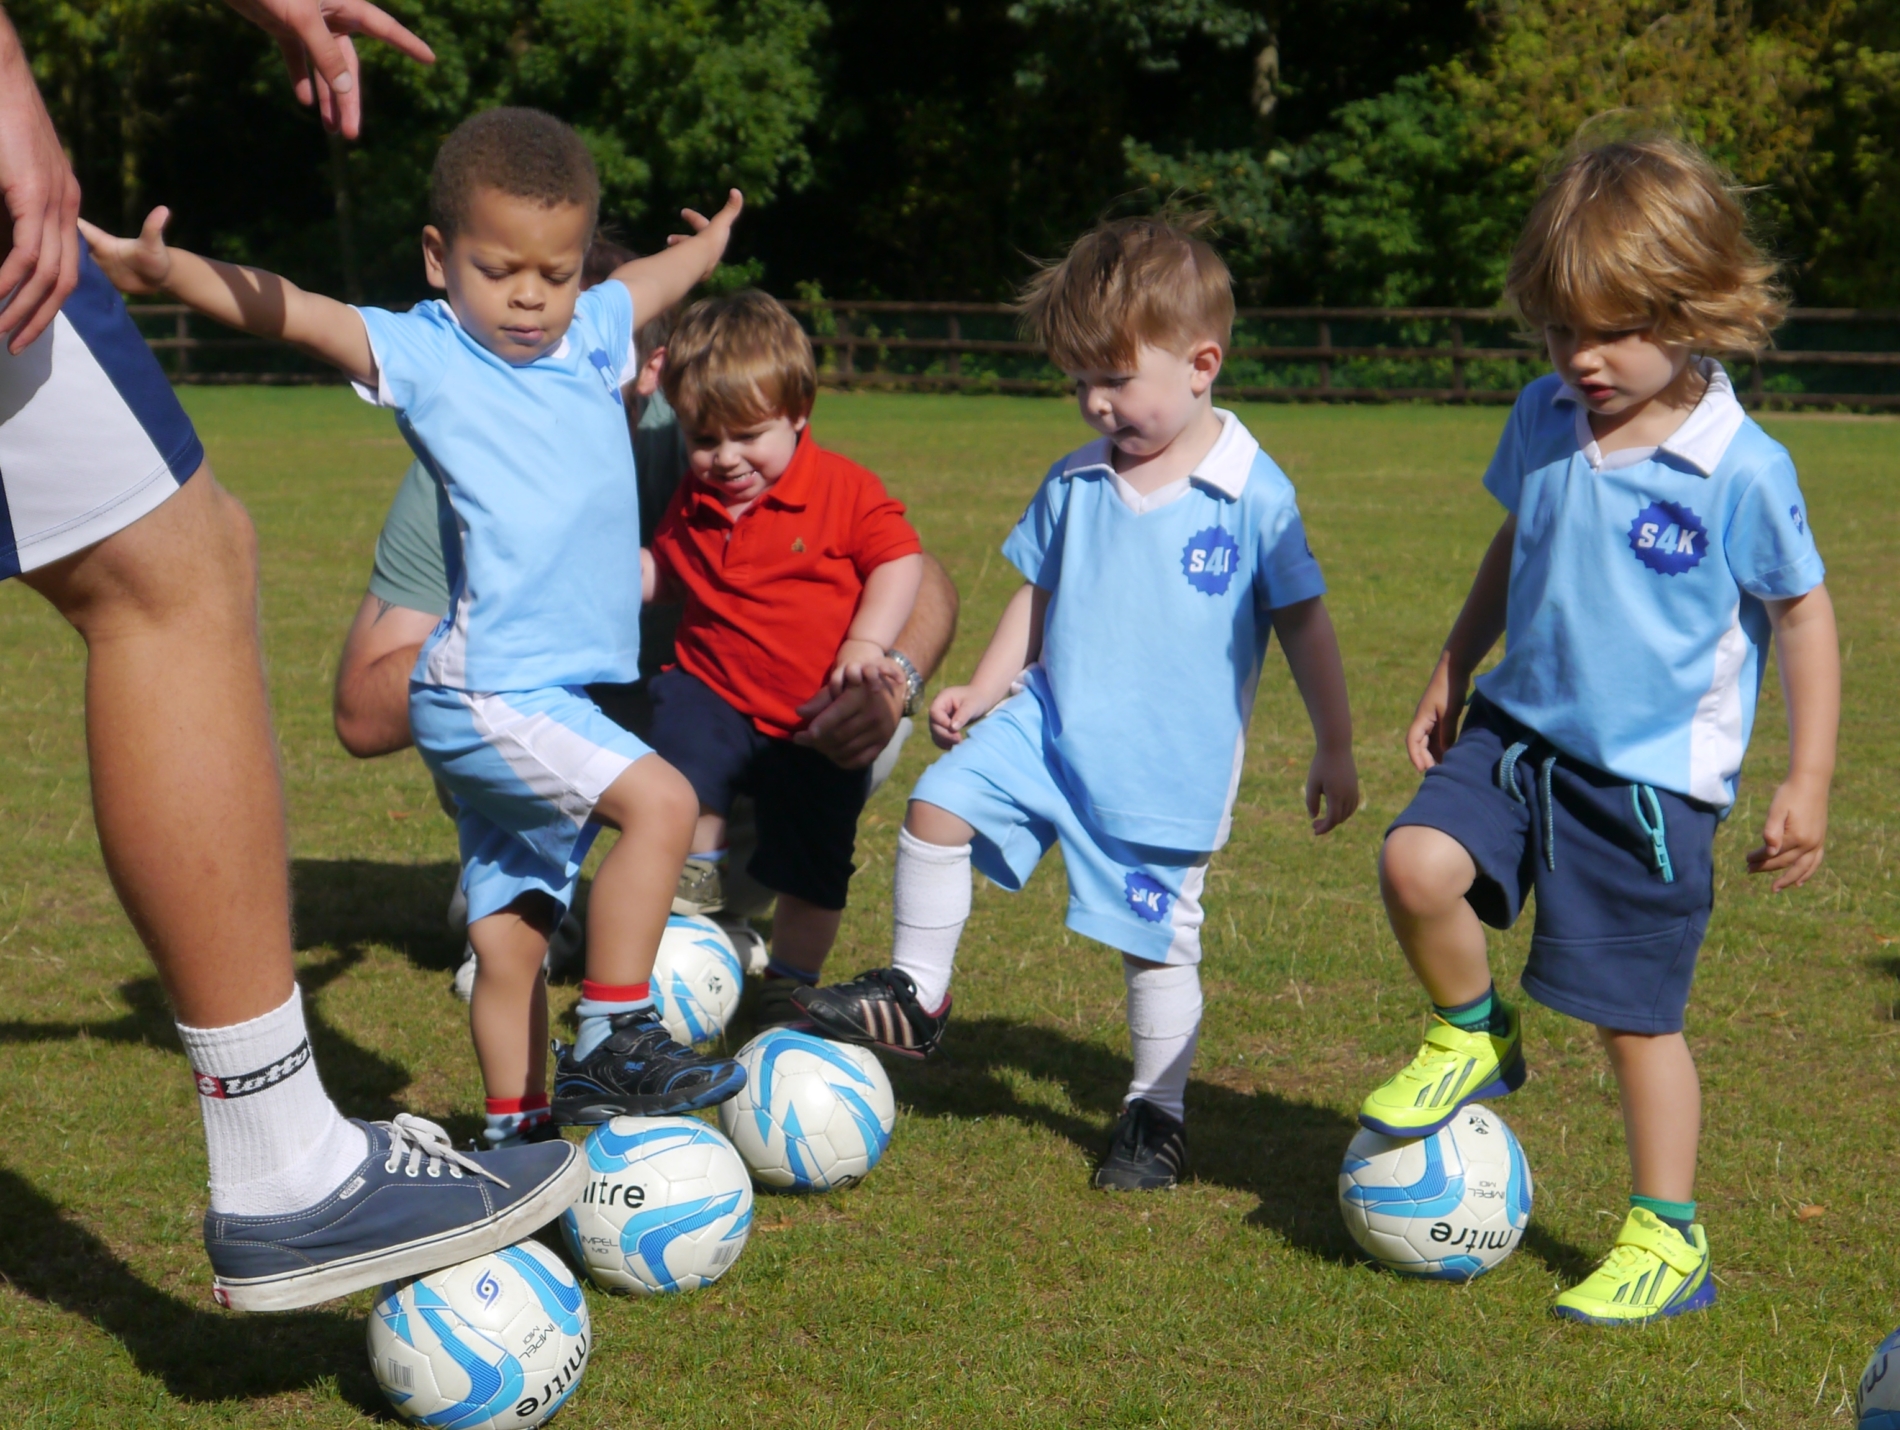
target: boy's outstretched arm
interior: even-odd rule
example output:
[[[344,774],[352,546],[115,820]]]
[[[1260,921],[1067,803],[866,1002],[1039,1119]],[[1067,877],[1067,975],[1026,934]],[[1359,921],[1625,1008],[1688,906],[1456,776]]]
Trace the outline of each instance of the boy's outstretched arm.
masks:
[[[1775,872],[1774,892],[1805,884],[1823,860],[1830,786],[1835,766],[1840,706],[1840,665],[1837,630],[1831,599],[1824,586],[1817,586],[1800,597],[1765,602],[1773,629],[1790,731],[1789,775],[1775,791],[1764,825],[1762,844],[1746,856],[1750,874]]]
[[[115,238],[81,219],[80,223],[101,269],[121,292],[135,296],[167,291],[191,308],[226,325],[258,336],[288,341],[359,382],[374,382],[376,373],[373,353],[362,317],[346,304],[304,290],[267,271],[212,260],[166,245],[162,235],[170,210],[161,207],[151,211],[137,239]]]
[[[1323,835],[1346,821],[1358,808],[1360,792],[1352,750],[1352,720],[1342,661],[1334,628],[1320,596],[1273,610],[1272,623],[1311,720],[1317,747],[1306,779],[1305,798],[1315,835]]]
[[[1419,703],[1407,733],[1406,744],[1412,763],[1421,774],[1438,762],[1455,742],[1472,674],[1506,629],[1511,560],[1517,519],[1514,514],[1504,520],[1481,561],[1472,586]]]
[[[914,607],[923,576],[923,556],[913,552],[878,565],[867,575],[857,611],[838,651],[830,681],[834,694],[842,691],[847,680],[856,683],[885,675],[901,683],[901,672],[884,654],[896,641]]]
[[[682,210],[682,216],[695,231],[689,235],[671,235],[666,250],[624,264],[610,276],[624,284],[632,295],[636,324],[672,308],[716,268],[729,242],[731,230],[743,208],[743,196],[737,188],[730,189],[726,204],[710,220],[693,210]]]
[[[969,684],[942,689],[930,706],[930,724],[933,741],[946,751],[961,741],[965,729],[1000,702],[1023,671],[1038,658],[1049,592],[1026,581],[1012,596]]]

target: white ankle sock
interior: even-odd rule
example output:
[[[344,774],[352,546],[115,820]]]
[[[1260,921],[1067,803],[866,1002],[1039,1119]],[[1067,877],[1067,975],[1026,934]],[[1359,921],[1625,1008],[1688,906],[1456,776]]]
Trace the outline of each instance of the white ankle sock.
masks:
[[[900,829],[893,881],[894,967],[910,976],[916,984],[920,1004],[931,1013],[941,1007],[950,985],[957,946],[972,905],[971,846],[938,846],[914,837],[907,829]]]
[[[1158,965],[1124,957],[1123,963],[1134,1070],[1126,1101],[1140,1098],[1177,1119],[1184,1118],[1184,1097],[1204,1006],[1196,965]]]
[[[300,989],[296,987],[285,1004],[257,1018],[228,1027],[205,1029],[177,1025],[198,1085],[210,1170],[211,1205],[215,1211],[236,1215],[280,1215],[308,1208],[339,1186],[369,1152],[363,1131],[342,1117],[324,1091],[308,1043]]]

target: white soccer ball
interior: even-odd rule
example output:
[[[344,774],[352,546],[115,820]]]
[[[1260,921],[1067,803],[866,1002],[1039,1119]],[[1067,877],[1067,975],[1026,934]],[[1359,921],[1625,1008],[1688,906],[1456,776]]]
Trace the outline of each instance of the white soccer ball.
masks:
[[[1399,1139],[1362,1128],[1351,1141],[1338,1177],[1339,1200],[1346,1226],[1358,1245],[1381,1264],[1403,1274],[1465,1282],[1498,1265],[1517,1247],[1528,1221],[1532,1202],[1531,1174],[1520,1144],[1503,1120],[1481,1105],[1466,1105],[1443,1129],[1424,1139]]]
[[[1900,1330],[1896,1330],[1880,1343],[1871,1356],[1858,1385],[1856,1397],[1856,1413],[1859,1430],[1900,1430]]]
[[[524,1430],[545,1423],[575,1390],[584,1374],[592,1341],[583,1289],[558,1256],[533,1240],[382,1289],[369,1320],[367,1340],[373,1376],[398,1414],[408,1420],[460,1430]]]
[[[885,1072],[871,1051],[786,1028],[771,1028],[758,1035],[736,1054],[749,1079],[743,1089],[717,1109],[720,1125],[759,1182],[778,1189],[823,1191],[848,1187],[864,1178],[885,1153],[895,1121],[895,1098]]]
[[[656,1008],[669,1031],[677,1041],[692,1046],[721,1036],[736,1011],[742,990],[745,970],[728,934],[710,919],[699,916],[670,915],[663,932],[649,984]]]
[[[650,1294],[697,1289],[716,1280],[727,1271],[744,1248],[752,1222],[753,1191],[746,1167],[728,1140],[704,1122],[685,1116],[620,1117],[592,1131],[584,1144],[592,1179],[561,1221],[569,1245],[592,1279],[605,1289]]]

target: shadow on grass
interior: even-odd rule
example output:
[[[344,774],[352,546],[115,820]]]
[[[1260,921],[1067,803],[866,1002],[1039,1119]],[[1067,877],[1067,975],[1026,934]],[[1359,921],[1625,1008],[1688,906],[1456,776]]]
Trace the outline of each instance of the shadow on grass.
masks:
[[[300,967],[297,978],[306,996],[305,1013],[310,1040],[326,1089],[347,1114],[375,1120],[388,1118],[404,1108],[395,1096],[411,1082],[405,1066],[365,1047],[333,1028],[322,1016],[320,1003],[310,997],[344,974],[364,957],[362,947],[357,946]],[[118,992],[129,1008],[119,1017],[81,1022],[0,1021],[0,1045],[68,1041],[84,1038],[105,1043],[147,1046],[183,1058],[171,1011],[156,976],[146,976],[122,982]]]
[[[358,956],[373,944],[393,948],[420,969],[452,971],[462,959],[464,938],[449,927],[444,913],[459,876],[459,865],[447,861],[413,864],[354,859],[297,859],[292,861],[291,876],[295,946],[300,950],[324,946]]]
[[[310,1311],[278,1315],[240,1317],[189,1304],[144,1283],[90,1231],[72,1221],[30,1183],[10,1171],[0,1170],[0,1202],[7,1210],[0,1222],[0,1274],[14,1291],[91,1322],[122,1344],[139,1372],[162,1382],[171,1397],[192,1403],[252,1399],[311,1389],[334,1380],[341,1395],[364,1413],[377,1414],[384,1404],[367,1370],[361,1319],[345,1311]]]
[[[1337,1204],[1337,1172],[1346,1146],[1358,1128],[1356,1120],[1328,1106],[1263,1091],[1245,1092],[1194,1078],[1186,1096],[1192,1179],[1237,1191],[1258,1201],[1248,1223],[1271,1231],[1302,1252],[1343,1264],[1365,1261],[1343,1226]],[[1067,1036],[1046,1026],[995,1018],[956,1021],[942,1055],[928,1064],[886,1062],[897,1095],[922,1115],[967,1118],[999,1115],[1042,1126],[1096,1158],[1105,1148],[1131,1072],[1127,1059],[1096,1043]],[[1533,1220],[1522,1245],[1555,1273],[1579,1280],[1595,1262],[1585,1252],[1543,1230]],[[1010,1074],[1061,1085],[1076,1113],[1022,1099],[1011,1086]]]

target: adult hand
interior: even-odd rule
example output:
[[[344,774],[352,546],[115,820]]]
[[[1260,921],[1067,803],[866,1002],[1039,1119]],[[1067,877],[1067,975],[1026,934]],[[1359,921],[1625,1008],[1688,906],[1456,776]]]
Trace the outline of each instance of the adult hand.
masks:
[[[813,748],[843,769],[869,768],[893,737],[901,717],[906,692],[901,682],[894,687],[881,679],[846,683],[835,693],[828,682],[796,712],[809,723],[791,737],[795,743]]]
[[[0,269],[0,337],[8,337],[8,351],[18,355],[45,330],[77,283],[79,271],[77,221],[80,191],[12,26],[0,15],[0,192],[11,227],[11,247]]]
[[[384,11],[367,0],[225,0],[234,11],[258,26],[277,42],[288,67],[299,103],[316,105],[325,127],[352,139],[358,136],[361,121],[360,64],[351,36],[360,34],[384,41],[421,63],[433,63],[434,55],[429,46]]]

